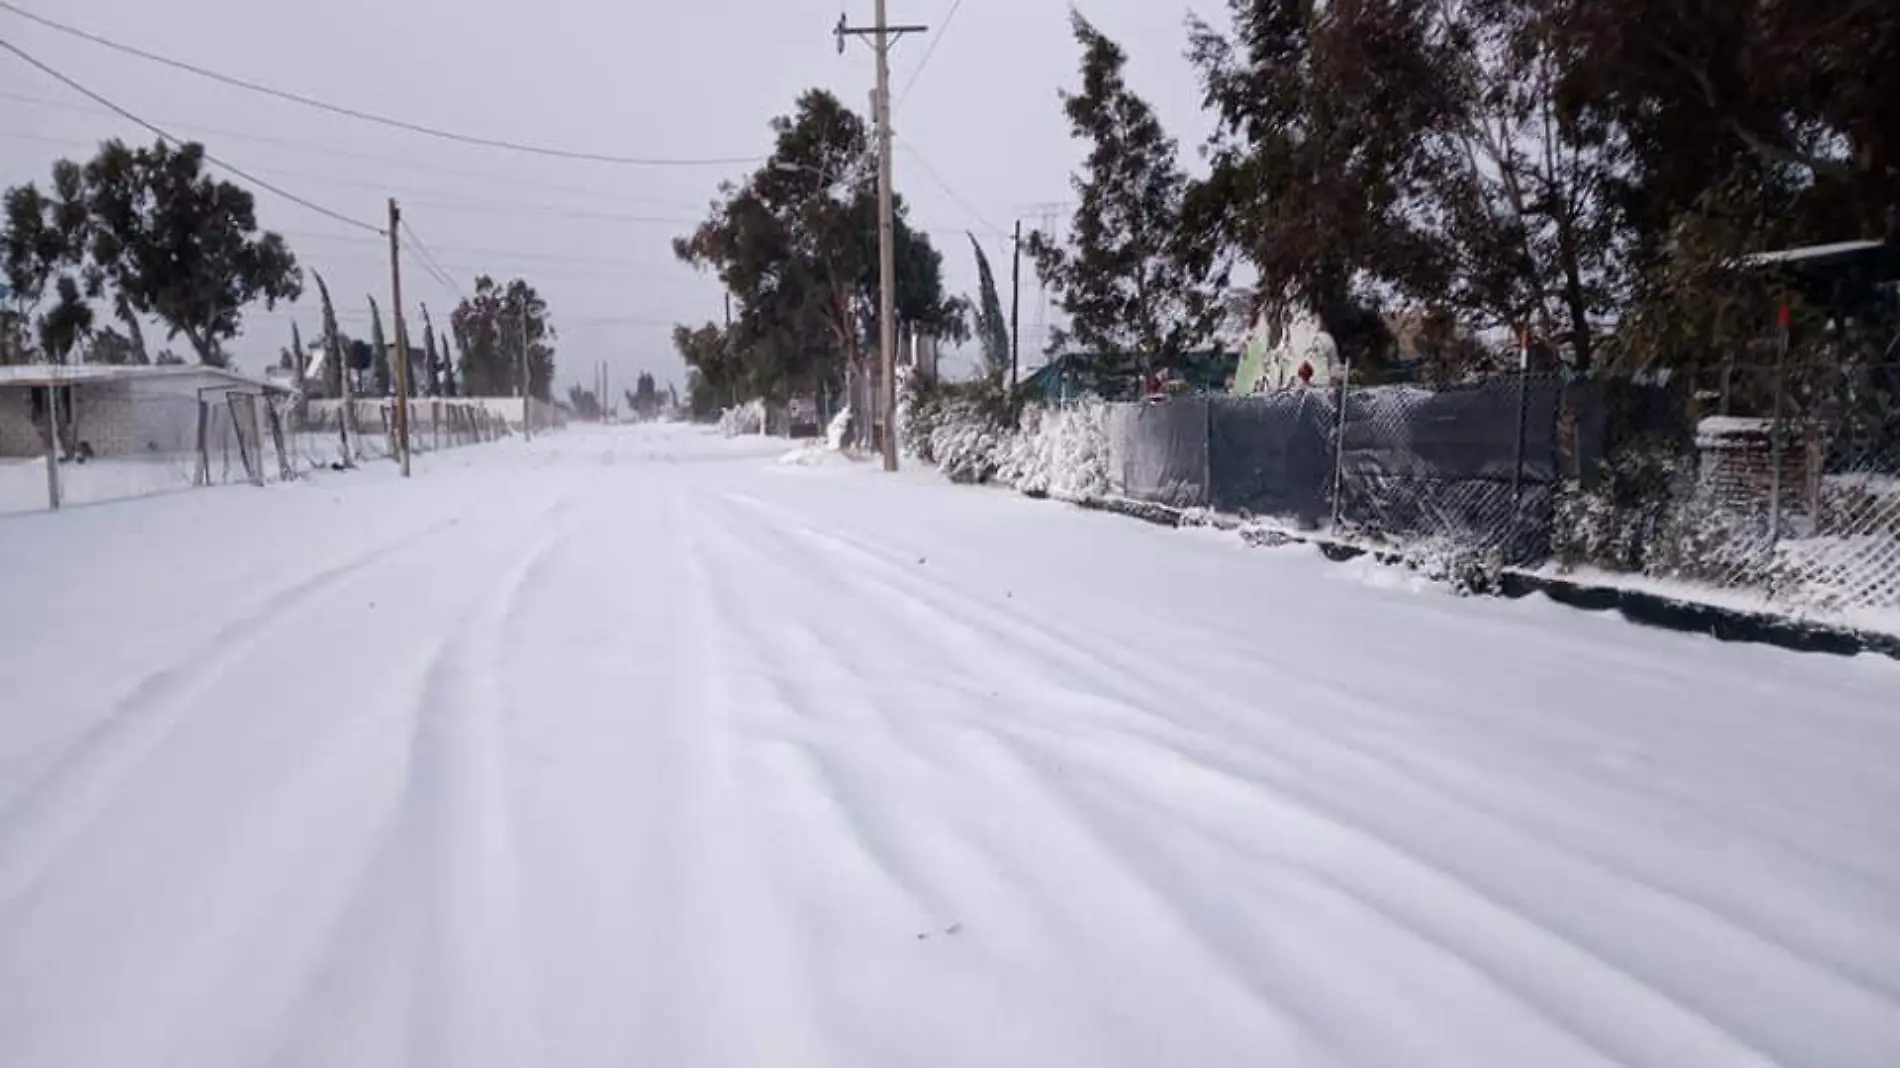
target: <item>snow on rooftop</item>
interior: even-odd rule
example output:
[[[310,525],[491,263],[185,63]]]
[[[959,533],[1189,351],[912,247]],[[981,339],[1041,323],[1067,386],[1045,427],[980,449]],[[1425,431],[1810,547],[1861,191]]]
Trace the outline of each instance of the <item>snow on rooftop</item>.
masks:
[[[264,391],[281,392],[285,387],[278,383],[230,369],[198,364],[153,365],[66,365],[40,363],[0,366],[0,386],[28,387],[52,384],[67,385],[117,381],[181,379],[215,379],[238,387],[249,387]]]

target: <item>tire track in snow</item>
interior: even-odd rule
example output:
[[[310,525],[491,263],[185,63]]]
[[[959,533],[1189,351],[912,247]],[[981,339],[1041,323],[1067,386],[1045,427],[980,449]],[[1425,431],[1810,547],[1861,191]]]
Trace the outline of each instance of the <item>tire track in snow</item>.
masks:
[[[738,708],[748,695],[733,687],[729,669],[755,652],[733,641],[731,604],[721,604],[721,574],[731,561],[716,556],[717,526],[685,498],[698,491],[672,486],[668,498],[675,515],[684,591],[681,671],[688,684],[678,696],[684,706],[661,717],[664,735],[654,741],[673,756],[664,766],[663,794],[670,799],[674,870],[667,875],[677,886],[679,972],[666,980],[693,1002],[681,1010],[690,1017],[721,1020],[727,1027],[680,1031],[671,1045],[681,1064],[838,1063],[817,1018],[812,976],[799,965],[820,953],[764,862],[762,832],[751,809],[745,721]],[[743,599],[740,613],[758,607],[755,597]]]
[[[746,719],[760,721],[749,731],[754,749],[777,742],[782,755],[767,758],[785,790],[819,803],[806,806],[806,818],[823,820],[846,847],[838,853],[846,864],[861,865],[895,900],[880,903],[879,911],[889,914],[900,901],[912,916],[906,926],[927,927],[942,908],[929,889],[900,865],[892,850],[898,839],[874,816],[874,808],[855,803],[832,760],[823,754],[829,732],[817,734],[816,723],[839,722],[840,706],[851,718],[844,730],[876,729],[920,765],[931,762],[893,729],[877,695],[843,669],[832,644],[812,627],[794,624],[772,630],[756,623],[757,592],[737,587],[730,575],[773,571],[783,566],[738,537],[723,523],[703,520],[696,525],[705,541],[749,563],[734,568],[729,560],[705,570],[705,591],[719,631],[739,639],[722,645],[718,659],[759,684],[758,701],[767,707],[749,707]],[[817,603],[800,596],[807,589],[772,590],[773,602]],[[786,634],[800,634],[807,640],[803,658],[785,649]],[[830,685],[821,691],[809,684],[815,655]],[[773,724],[763,718],[768,714],[815,722],[812,728]],[[735,709],[753,704],[742,700]]]
[[[1029,776],[997,775],[987,719],[1031,712],[994,693],[985,700],[988,715],[937,716],[913,704],[919,678],[908,663],[881,669],[866,662],[866,700],[881,710],[881,735],[920,735],[904,751],[931,755],[913,768],[894,770],[863,766],[856,735],[787,742],[764,755],[769,767],[779,768],[792,794],[819,796],[818,811],[800,802],[782,837],[811,848],[809,820],[841,820],[851,855],[867,855],[934,915],[969,924],[1018,958],[1011,966],[1074,973],[1139,970],[1140,946],[1195,947],[1197,997],[1183,1016],[1219,1018],[1219,1031],[1242,1030],[1274,1050],[1298,1050],[1304,1063],[1319,1063],[1317,1041],[1227,965],[1218,948],[1154,894],[1141,873],[1128,870],[1110,843],[1065,817]],[[936,663],[940,637],[911,606],[877,583],[844,574],[827,553],[743,524],[717,522],[721,542],[744,542],[734,531],[748,531],[760,544],[743,547],[758,563],[772,562],[818,594],[796,602],[845,604],[858,633],[905,634],[904,643]],[[1141,1043],[1155,1023],[1151,1007],[1130,990],[1095,1011],[1117,1021],[1146,1020],[1127,1032],[1119,1022],[1086,1025],[1102,1045],[1082,1061],[1103,1059],[1128,1042]],[[789,644],[777,634],[813,635],[833,625],[831,613],[805,613],[800,627],[773,633],[751,630],[747,647],[768,661]],[[1015,651],[970,629],[955,666],[1013,662]],[[1001,792],[1013,817],[1003,823],[957,811],[976,795],[993,805]],[[853,908],[839,939],[861,938],[865,917]],[[1143,916],[1139,931],[1107,929],[1110,916]],[[792,689],[781,693],[787,702],[827,698]],[[1018,677],[1041,668],[1025,662],[1014,669]],[[1038,844],[1027,853],[1016,844],[1027,836]],[[884,704],[909,697],[912,704],[884,710]],[[935,788],[940,781],[960,788],[949,793]],[[913,923],[928,931],[928,916]]]
[[[1692,942],[1752,956],[1723,970],[1737,974],[1781,975],[1787,1001],[1820,987],[1829,990],[1837,1027],[1847,1033],[1863,1033],[1887,1012],[1883,997],[1828,961],[1797,953],[1773,937],[1739,924],[1732,916],[1604,865],[1597,857],[1536,837],[1501,813],[1474,805],[1411,774],[1403,762],[1339,742],[1288,717],[1271,716],[1274,726],[1320,746],[1320,760],[1303,757],[1294,765],[1308,768],[1288,777],[1286,761],[1276,759],[1263,778],[1302,810],[1344,831],[1367,836],[1425,872],[1449,879],[1491,907],[1517,918],[1637,985],[1647,994],[1715,1027],[1745,1049],[1786,1047],[1808,1024],[1772,1040],[1761,1032],[1761,1014],[1738,1010],[1717,1011],[1699,991],[1707,984],[1694,981],[1706,966],[1662,966],[1643,938],[1625,932],[1651,929],[1702,932]],[[1488,859],[1504,853],[1520,858],[1507,874],[1536,858],[1546,886],[1596,885],[1587,895],[1595,904],[1616,896],[1634,897],[1629,928],[1619,929],[1597,922],[1587,938],[1557,912],[1548,896],[1529,891],[1523,877],[1478,882],[1498,868],[1493,860],[1474,862],[1467,842],[1454,852],[1442,834],[1417,841],[1418,829],[1442,826],[1480,829],[1495,840],[1482,852]],[[1157,755],[1169,750],[1170,761],[1252,783],[1262,779],[1262,769],[1249,767],[1234,756],[1247,751],[1230,740],[1216,750],[1195,742],[1184,749],[1147,743],[1128,750]],[[1230,699],[1180,676],[1172,680],[1181,696],[1200,707],[1216,707]],[[1354,778],[1398,788],[1403,796],[1372,804],[1356,787],[1333,780]],[[1050,759],[1075,752],[1071,736],[1050,736]],[[1328,689],[1352,702],[1351,691],[1320,686],[1300,706],[1319,708]],[[1399,813],[1411,831],[1391,831],[1393,813]],[[1120,789],[1137,790],[1149,777],[1126,779]],[[1366,775],[1348,773],[1352,764],[1366,765]],[[1658,967],[1676,979],[1660,981]]]
[[[1482,828],[1503,850],[1535,862],[1554,886],[1582,880],[1600,886],[1596,900],[1619,899],[1635,930],[1652,923],[1674,931],[1701,931],[1700,940],[1740,955],[1731,967],[1759,980],[1776,975],[1785,994],[1770,1001],[1798,1001],[1818,988],[1829,992],[1820,1003],[1833,1006],[1833,1026],[1863,1032],[1891,1014],[1895,1006],[1881,986],[1830,959],[1806,953],[1718,908],[1528,827],[1471,796],[1425,774],[1394,753],[1357,744],[1284,716],[1273,716],[1275,726],[1301,740],[1300,747],[1336,777],[1355,765],[1368,767],[1367,780],[1399,786],[1414,796],[1399,807],[1408,813],[1441,808],[1444,817],[1420,822]],[[1729,1031],[1748,1035],[1741,1048],[1801,1049],[1803,1028],[1764,1031],[1762,1015],[1727,1000],[1709,1001],[1703,981],[1661,958],[1640,937],[1596,923],[1586,939],[1546,901],[1509,886],[1525,882],[1517,877],[1483,891],[1474,883],[1462,884],[1481,897],[1504,893],[1496,906],[1519,915],[1612,969],[1625,970],[1653,996]],[[887,551],[875,550],[750,499],[738,501],[793,536],[829,546],[858,558],[895,595],[917,598],[924,605],[971,628],[987,627],[1011,640],[1040,646],[1073,647],[1012,620],[1014,610],[974,604],[966,595],[901,564]],[[1195,683],[1191,676],[1170,676],[1167,687],[1131,675],[1097,650],[1077,649],[1109,678],[1143,697],[1139,704],[1155,709],[1185,703],[1221,718],[1223,747],[1231,748],[1234,736],[1255,734],[1261,713],[1225,693]],[[1378,711],[1373,698],[1349,684],[1317,679],[1268,656],[1271,668],[1286,668],[1312,691],[1303,705],[1343,704],[1356,709]],[[1310,792],[1306,803],[1334,811],[1333,821],[1363,833],[1392,820],[1348,801],[1352,790],[1329,790],[1335,800],[1323,806]],[[1455,879],[1482,876],[1440,842],[1429,859],[1406,846],[1403,851],[1417,863]],[[1280,743],[1274,762],[1285,772],[1286,742]],[[1374,833],[1391,848],[1398,841],[1387,831]],[[1342,804],[1355,815],[1348,821],[1337,814]],[[1139,662],[1134,650],[1120,649],[1127,660]],[[1605,946],[1617,947],[1615,960],[1603,955]]]
[[[338,583],[360,581],[374,569],[400,562],[405,554],[461,521],[453,517],[355,556],[276,590],[214,631],[213,635],[179,662],[146,675],[123,694],[100,720],[31,776],[0,816],[0,912],[15,907],[41,882],[58,857],[116,795],[118,783],[158,750],[180,717],[189,713],[191,700],[268,639],[280,635],[304,603],[334,591]]]
[[[381,991],[394,1002],[373,1007],[387,1016],[377,1022],[404,1031],[409,1064],[529,1063],[535,1046],[518,929],[522,882],[509,785],[511,701],[505,688],[506,632],[536,575],[572,535],[568,502],[560,499],[525,524],[531,535],[468,610],[442,636],[417,674],[415,693],[404,709],[408,724],[403,773],[380,834],[321,942],[328,948],[289,1003],[283,1019],[320,1018],[367,991]],[[334,1063],[288,1027],[268,1063]],[[378,1013],[359,1005],[353,1018],[376,1020]],[[373,981],[364,981],[363,971],[380,972]]]

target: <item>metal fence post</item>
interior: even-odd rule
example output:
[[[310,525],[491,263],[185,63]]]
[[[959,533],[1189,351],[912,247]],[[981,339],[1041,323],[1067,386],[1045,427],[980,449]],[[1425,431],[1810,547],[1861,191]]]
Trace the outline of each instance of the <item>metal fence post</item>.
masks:
[[[1778,335],[1773,387],[1774,392],[1773,411],[1769,433],[1770,481],[1768,549],[1771,559],[1778,544],[1781,515],[1783,414],[1784,398],[1784,367],[1790,341],[1790,310],[1784,302],[1778,309]]]
[[[1211,459],[1213,432],[1213,402],[1211,397],[1203,397],[1201,401],[1204,413],[1202,443],[1202,480],[1204,499],[1203,506],[1212,509],[1215,503],[1215,493],[1213,484]]]
[[[49,510],[57,511],[61,506],[62,500],[59,466],[60,441],[59,430],[60,411],[58,400],[59,382],[56,374],[49,377],[45,390],[47,400],[46,409],[48,417],[48,450],[46,456],[47,485]]]
[[[1343,441],[1347,415],[1347,390],[1351,372],[1350,357],[1343,359],[1337,402],[1334,449],[1334,467],[1330,531],[1336,533],[1340,522],[1342,506],[1343,482]]]
[[[197,463],[194,486],[206,486],[210,484],[209,434],[210,407],[204,396],[203,389],[196,393],[197,403],[196,439]]]
[[[1521,508],[1523,475],[1527,434],[1529,357],[1527,339],[1521,348],[1518,372],[1517,413],[1514,446],[1514,463],[1512,485],[1512,501],[1513,505],[1512,524],[1516,525]]]

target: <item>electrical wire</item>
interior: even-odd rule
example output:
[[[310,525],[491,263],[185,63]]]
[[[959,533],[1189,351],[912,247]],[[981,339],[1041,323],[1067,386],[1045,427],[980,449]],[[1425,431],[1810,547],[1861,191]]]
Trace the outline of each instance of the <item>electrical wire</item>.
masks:
[[[699,205],[680,201],[630,195],[622,192],[474,171],[468,168],[433,165],[404,158],[261,134],[228,130],[191,123],[153,119],[173,129],[278,146],[295,151],[332,158],[356,159],[399,168],[537,190],[543,192],[555,191],[581,196],[680,210],[697,210]],[[0,99],[82,114],[107,116],[117,114],[107,109],[0,90]],[[0,133],[0,135],[33,139],[36,135]],[[69,141],[78,145],[88,142]]]
[[[430,271],[439,283],[443,283],[466,300],[467,295],[458,282],[442,268],[427,245],[414,230],[407,218],[403,217],[400,221],[401,228],[408,236],[407,243],[412,243],[413,247],[426,270]]]
[[[964,0],[953,0],[951,8],[933,35],[924,55],[908,79],[896,102],[895,109],[901,110],[902,106],[930,61],[961,7]]]
[[[31,55],[6,39],[0,38],[0,48],[9,52],[75,91],[162,139],[182,147],[186,142],[123,108]],[[373,233],[385,233],[381,228],[335,211],[286,190],[233,165],[206,151],[203,157],[209,162],[280,197],[339,222]]]
[[[979,223],[1003,239],[1013,240],[1013,235],[992,223],[980,212],[954,190],[919,152],[913,148],[906,142],[899,140],[897,146],[903,149],[941,191]]]
[[[504,263],[543,263],[589,269],[627,270],[683,280],[699,277],[673,261],[643,261],[529,252],[475,246],[434,246],[430,252],[450,252],[482,257],[487,263],[453,261],[432,257],[438,267],[494,273],[497,261]],[[332,241],[369,247],[369,240],[353,234],[339,234],[292,230],[279,231],[282,236],[300,241]]]
[[[42,16],[4,0],[0,0],[0,8],[44,27],[125,54],[227,85],[336,115],[451,142],[555,158],[629,166],[672,167],[740,165],[761,162],[765,157],[666,158],[625,156],[565,149],[467,134],[343,106],[219,72],[132,46]]]

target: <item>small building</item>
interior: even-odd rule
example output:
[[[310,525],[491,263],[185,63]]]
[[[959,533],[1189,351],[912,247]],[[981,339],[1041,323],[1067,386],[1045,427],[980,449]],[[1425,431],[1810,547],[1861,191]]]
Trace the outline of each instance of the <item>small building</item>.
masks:
[[[61,458],[158,457],[197,453],[221,443],[210,439],[219,430],[244,442],[247,460],[260,447],[265,418],[258,399],[289,394],[284,385],[230,370],[201,365],[79,366],[33,364],[0,366],[0,458],[42,457],[48,452],[50,416],[57,409]],[[201,427],[201,403],[216,413]]]

